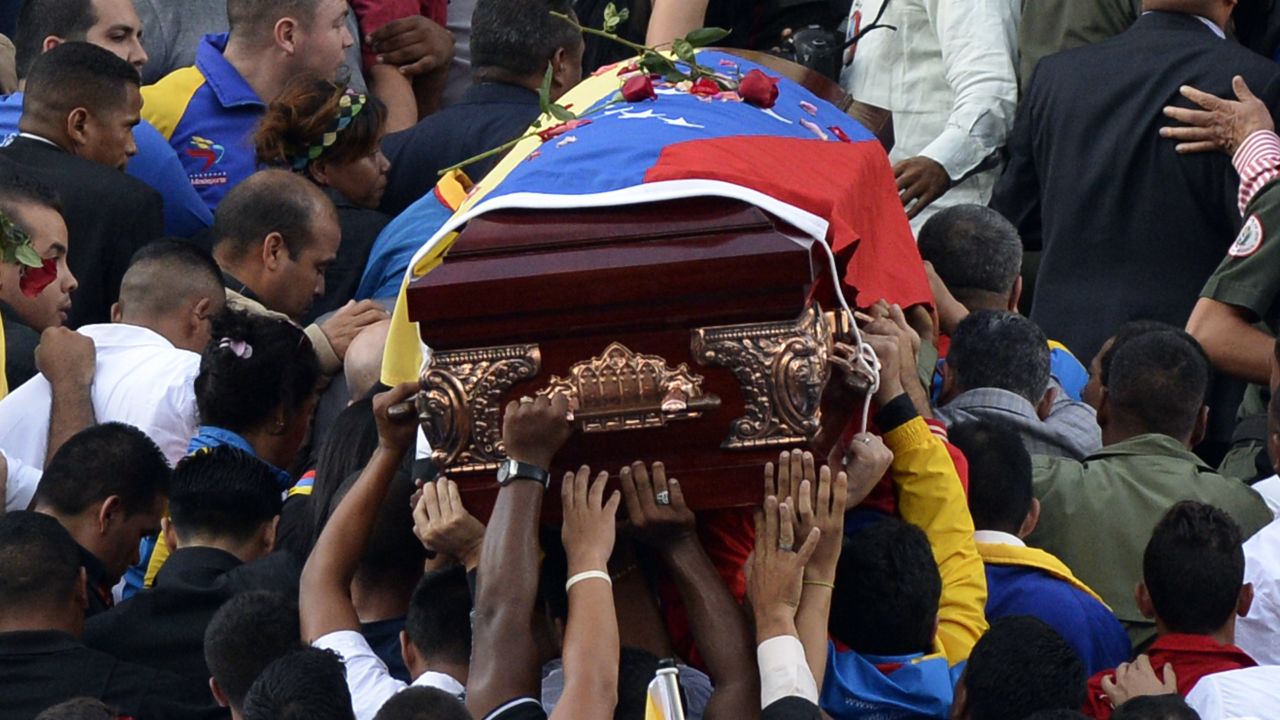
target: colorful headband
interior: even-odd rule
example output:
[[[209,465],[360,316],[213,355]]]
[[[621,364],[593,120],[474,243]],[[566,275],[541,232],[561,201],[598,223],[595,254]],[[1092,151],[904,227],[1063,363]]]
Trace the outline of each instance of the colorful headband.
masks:
[[[296,158],[293,163],[293,169],[300,172],[306,169],[309,164],[320,158],[323,153],[335,143],[340,133],[346,129],[367,104],[367,95],[348,89],[344,93],[340,100],[337,115],[329,130],[323,134],[320,141],[309,146],[304,154]]]

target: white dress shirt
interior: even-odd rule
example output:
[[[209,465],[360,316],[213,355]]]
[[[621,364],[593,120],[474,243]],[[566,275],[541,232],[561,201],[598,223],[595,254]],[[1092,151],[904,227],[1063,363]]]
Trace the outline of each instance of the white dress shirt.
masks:
[[[166,339],[149,329],[128,324],[100,324],[81,327],[79,332],[93,339],[96,350],[96,369],[91,395],[97,422],[121,422],[138,427],[156,443],[171,464],[183,457],[198,427],[194,382],[199,370],[200,354],[176,348]],[[0,401],[0,445],[11,462],[5,500],[6,510],[25,509],[34,494],[39,479],[37,472],[15,476],[12,459],[32,468],[44,468],[51,406],[51,386],[42,375],[37,375]]]
[[[1247,541],[1243,546],[1246,564],[1244,582],[1253,584],[1254,600],[1246,617],[1236,619],[1235,644],[1244,650],[1261,665],[1280,665],[1280,520],[1275,520],[1266,526]]]
[[[1275,515],[1280,516],[1280,476],[1274,475],[1269,478],[1265,479],[1253,484],[1251,487],[1262,496],[1268,507]]]
[[[853,49],[853,63],[845,68],[841,82],[855,99],[892,111],[895,143],[889,157],[894,163],[920,155],[936,160],[956,183],[1001,149],[1012,127],[1017,100],[1017,39],[1021,0],[853,0],[848,35],[871,24],[885,2],[889,3],[879,24],[897,27],[870,30]],[[967,203],[987,204],[1000,170],[996,166],[960,181],[912,221],[917,232],[927,217],[946,206]]]
[[[762,641],[757,648],[757,657],[761,680],[761,708],[765,708],[786,697],[799,696],[814,703],[818,704],[818,690],[815,679],[808,665],[803,646],[799,639],[792,635],[782,635]]]
[[[1260,720],[1280,717],[1280,667],[1262,666],[1228,671],[1209,675],[1202,678],[1185,698],[1189,706],[1197,712],[1202,720]]]
[[[409,685],[393,677],[385,664],[376,654],[361,633],[349,630],[343,630],[321,636],[312,643],[313,647],[333,651],[343,658],[349,691],[356,720],[372,720],[386,701],[409,686],[438,688],[462,700],[465,692],[465,687],[450,675],[429,671],[418,677]]]

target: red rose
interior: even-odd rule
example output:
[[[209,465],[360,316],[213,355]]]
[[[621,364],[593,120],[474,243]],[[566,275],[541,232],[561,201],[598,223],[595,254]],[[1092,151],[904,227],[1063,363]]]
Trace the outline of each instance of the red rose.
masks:
[[[622,87],[622,96],[627,102],[634,103],[640,102],[645,100],[656,99],[656,93],[651,79],[646,75],[637,75],[626,80]]]
[[[691,94],[702,97],[712,97],[722,92],[722,88],[712,79],[705,77],[699,77],[692,85],[689,91]]]
[[[745,102],[767,110],[775,105],[779,94],[778,85],[779,79],[768,75],[757,69],[753,69],[742,78],[739,85],[738,92]]]
[[[591,123],[591,119],[574,119],[553,126],[540,131],[537,134],[540,139],[545,142],[563,135],[568,132]]]
[[[41,267],[23,266],[20,277],[20,290],[24,296],[31,298],[38,296],[42,291],[58,278],[57,259],[44,259]]]

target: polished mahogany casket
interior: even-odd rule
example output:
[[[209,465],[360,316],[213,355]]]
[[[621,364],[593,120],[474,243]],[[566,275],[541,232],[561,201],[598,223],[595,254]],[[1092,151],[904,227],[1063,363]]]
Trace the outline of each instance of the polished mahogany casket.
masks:
[[[848,315],[838,312],[824,248],[755,207],[728,199],[709,198],[602,210],[496,212],[470,222],[441,267],[409,287],[409,311],[433,351],[423,373],[419,408],[437,465],[469,494],[481,491],[477,508],[488,507],[503,454],[500,436],[502,411],[512,399],[560,390],[572,397],[577,432],[558,456],[557,474],[584,464],[613,473],[633,460],[663,461],[695,508],[725,507],[759,502],[763,464],[783,449],[812,446],[825,422],[827,443],[852,417],[853,406],[822,401],[833,372],[829,358],[835,339],[848,336]]]
[[[760,502],[763,466],[783,449],[810,448],[823,457],[861,407],[830,360],[837,342],[850,342],[850,317],[840,309],[826,247],[805,233],[745,202],[715,196],[600,209],[492,211],[472,220],[459,235],[442,266],[409,284],[408,310],[430,352],[422,370],[418,410],[437,467],[461,485],[470,510],[486,517],[496,493],[495,472],[505,458],[501,441],[502,413],[508,401],[557,391],[570,395],[577,431],[558,455],[552,481],[582,464],[613,473],[635,460],[664,462],[694,508],[722,508]],[[844,108],[849,104],[833,83],[807,75],[805,81]],[[559,503],[547,503],[548,514],[555,516]],[[836,257],[841,273],[850,257]]]

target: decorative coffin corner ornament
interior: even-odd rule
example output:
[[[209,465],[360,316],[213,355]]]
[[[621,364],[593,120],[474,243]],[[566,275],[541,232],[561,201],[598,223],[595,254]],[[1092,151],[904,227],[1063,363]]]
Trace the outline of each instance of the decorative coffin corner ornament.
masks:
[[[830,377],[833,337],[841,330],[832,327],[843,314],[823,316],[816,305],[805,310],[797,320],[700,328],[692,332],[692,352],[694,359],[703,364],[729,368],[741,384],[745,403],[745,413],[734,421],[722,447],[735,450],[802,444],[814,438],[820,429],[823,392]]]
[[[673,369],[661,356],[637,354],[618,342],[613,342],[598,356],[573,364],[565,378],[554,376],[547,387],[537,394],[544,396],[560,392],[568,397],[575,421],[584,432],[608,432],[666,426],[669,421],[698,418],[706,411],[719,408],[721,399],[702,390],[703,377],[692,373],[685,363]]]
[[[438,467],[460,472],[495,472],[505,455],[501,440],[503,396],[513,385],[536,375],[541,370],[541,354],[536,343],[462,350],[434,352],[422,371],[417,406],[421,426],[432,451],[432,460]]]

